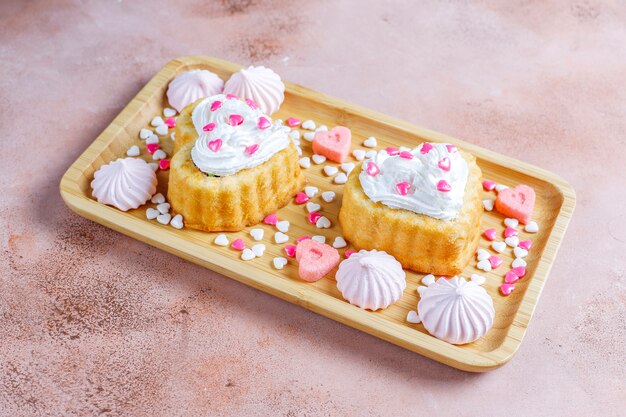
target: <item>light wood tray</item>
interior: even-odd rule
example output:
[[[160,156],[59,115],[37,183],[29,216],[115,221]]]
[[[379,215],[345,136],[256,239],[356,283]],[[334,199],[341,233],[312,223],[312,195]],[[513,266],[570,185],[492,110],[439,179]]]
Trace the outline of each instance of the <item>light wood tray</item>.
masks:
[[[170,80],[180,72],[197,68],[212,70],[225,80],[241,66],[210,57],[192,56],[173,60],[158,72],[153,78],[71,166],[62,178],[60,186],[61,195],[69,207],[82,216],[261,290],[445,364],[467,371],[488,371],[509,361],[519,347],[538,301],[575,206],[575,193],[569,184],[559,177],[547,171],[470,144],[287,82],[285,101],[275,118],[297,117],[303,120],[312,119],[319,124],[348,126],[353,132],[353,149],[361,148],[364,139],[372,135],[378,139],[378,150],[392,145],[413,147],[424,141],[453,143],[476,156],[485,178],[511,186],[522,183],[532,186],[536,190],[537,200],[534,217],[540,226],[540,232],[532,235],[521,232],[520,237],[529,237],[534,241],[528,259],[527,275],[516,284],[516,290],[508,297],[501,296],[497,290],[512,259],[510,249],[501,256],[506,263],[493,272],[485,273],[476,270],[472,261],[463,274],[466,278],[477,271],[487,277],[485,287],[494,300],[496,315],[493,327],[486,336],[469,345],[455,346],[431,337],[420,324],[406,323],[407,311],[416,309],[418,298],[416,289],[422,275],[407,273],[407,287],[401,300],[383,311],[375,312],[364,311],[343,300],[333,278],[334,273],[316,283],[305,283],[297,278],[297,265],[294,259],[281,271],[272,268],[272,258],[283,255],[282,247],[273,243],[274,227],[264,225],[266,250],[265,256],[247,262],[240,260],[240,252],[212,244],[216,234],[186,229],[179,230],[145,219],[145,207],[125,213],[98,203],[91,196],[90,183],[96,170],[102,165],[124,155],[129,146],[139,145],[144,158],[150,159],[137,133],[167,106],[165,91]],[[323,234],[330,241],[342,233],[337,218],[342,196],[342,186],[336,185],[322,173],[322,165],[313,165],[305,171],[309,184],[320,188],[320,193],[311,200],[322,204],[322,211],[333,223],[332,229],[322,230],[306,223],[306,208],[292,203],[278,212],[278,217],[291,221],[290,244],[297,236]],[[484,212],[482,229],[495,226],[501,234],[503,217],[495,212]],[[337,199],[331,204],[322,202],[320,195],[323,190],[335,190]],[[159,191],[166,195],[168,172],[158,171]],[[243,237],[247,244],[253,243],[248,233],[249,228],[241,232],[228,234],[231,241],[236,237]],[[172,147],[170,138],[161,138],[161,145],[169,155]],[[311,155],[310,143],[301,140],[305,155]],[[495,198],[495,193],[484,192],[484,198]],[[488,247],[488,242],[481,238],[480,247]]]

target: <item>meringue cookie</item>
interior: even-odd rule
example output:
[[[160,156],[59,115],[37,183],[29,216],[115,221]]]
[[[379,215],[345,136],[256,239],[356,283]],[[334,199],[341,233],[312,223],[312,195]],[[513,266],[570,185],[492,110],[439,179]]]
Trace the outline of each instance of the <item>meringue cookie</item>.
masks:
[[[156,190],[157,180],[155,172],[144,160],[136,158],[130,157],[128,158],[121,158],[108,164],[102,166],[99,170],[94,173],[94,179],[91,183],[92,193],[99,203],[111,205],[123,211],[131,209],[135,209],[149,201]]]
[[[242,69],[238,72],[233,74],[224,87],[224,94],[232,94],[244,99],[249,99],[254,101],[264,113],[271,115],[277,111],[284,100],[284,95],[285,87],[281,80],[280,76],[270,69],[263,66],[250,66],[246,69]]]
[[[371,250],[373,251],[359,250],[341,263],[336,274],[337,287],[347,301],[363,309],[376,310],[385,308],[399,300],[406,286],[406,275],[400,263],[392,256],[383,251]]]
[[[169,104],[179,112],[181,112],[183,108],[201,98],[208,97],[222,92],[225,83],[215,74],[207,70],[191,70],[182,73],[175,77],[169,84],[167,94]]]

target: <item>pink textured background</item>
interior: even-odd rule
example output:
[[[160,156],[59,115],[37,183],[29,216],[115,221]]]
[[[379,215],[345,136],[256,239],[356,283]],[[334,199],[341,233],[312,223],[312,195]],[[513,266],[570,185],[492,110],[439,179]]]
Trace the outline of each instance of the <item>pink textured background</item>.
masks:
[[[0,247],[0,412],[1,416],[41,415],[230,415],[234,416],[399,415],[618,416],[626,408],[626,150],[626,4],[619,1],[394,1],[390,2],[254,0],[172,2],[126,1],[5,1],[0,2],[0,164]],[[286,79],[457,137],[552,170],[569,180],[578,193],[577,210],[521,350],[507,366],[488,374],[474,375],[454,370],[255,290],[80,218],[65,207],[57,189],[63,172],[159,68],[173,57],[205,53],[237,62],[268,64]]]

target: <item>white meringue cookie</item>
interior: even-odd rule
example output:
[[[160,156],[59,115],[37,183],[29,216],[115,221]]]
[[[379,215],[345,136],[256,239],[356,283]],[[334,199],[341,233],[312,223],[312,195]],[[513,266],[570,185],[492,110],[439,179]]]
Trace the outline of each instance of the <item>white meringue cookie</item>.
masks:
[[[263,66],[251,66],[236,73],[234,73],[224,86],[224,94],[232,94],[244,99],[250,99],[254,101],[264,113],[271,115],[277,111],[284,100],[284,95],[285,87],[281,80],[280,76],[270,69]]]
[[[215,74],[207,70],[191,70],[182,73],[175,77],[169,84],[167,94],[169,104],[179,112],[181,112],[183,108],[201,98],[207,97],[221,93],[225,83]]]
[[[135,209],[149,201],[156,190],[157,180],[156,175],[152,168],[143,160],[138,158],[128,157],[130,158],[121,158],[108,164],[102,166],[99,170],[94,173],[94,179],[91,183],[92,193],[99,203],[111,205],[123,211],[131,209]]]

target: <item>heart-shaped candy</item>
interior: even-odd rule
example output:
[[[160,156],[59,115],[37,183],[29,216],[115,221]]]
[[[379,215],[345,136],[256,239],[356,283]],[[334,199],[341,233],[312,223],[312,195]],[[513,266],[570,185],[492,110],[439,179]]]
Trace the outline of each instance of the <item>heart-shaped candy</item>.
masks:
[[[214,152],[218,152],[220,149],[222,145],[222,140],[218,138],[219,139],[216,139],[209,141],[208,146],[210,150]]]
[[[482,248],[480,248],[477,250],[476,257],[477,255],[477,260],[480,261],[487,259],[491,256],[489,252],[486,250]]]
[[[528,250],[531,248],[532,244],[532,240],[528,239],[518,242],[520,243],[517,245],[523,249]]]
[[[539,228],[537,223],[534,221],[530,221],[524,228],[526,232],[530,233],[534,233],[538,232]]]
[[[356,251],[351,249],[347,250],[344,253],[345,258],[348,259],[352,254],[356,253]]]
[[[314,130],[316,129],[316,125],[314,121],[309,119],[309,120],[304,121],[301,126],[303,129],[310,130]]]
[[[356,160],[361,161],[365,158],[366,151],[361,149],[356,149],[358,150],[354,150],[352,153],[353,156]]]
[[[492,270],[491,264],[489,260],[490,259],[485,259],[478,262],[477,267],[479,269],[488,272]]]
[[[485,231],[483,234],[487,240],[494,241],[496,237],[496,230],[495,228],[491,228],[486,230]]]
[[[239,238],[232,242],[231,247],[237,250],[243,251],[245,248],[246,247],[244,242],[243,239]]]
[[[259,228],[255,228],[250,230],[250,234],[253,238],[254,240],[258,241],[262,240],[262,239],[264,235],[264,230]]]
[[[502,294],[502,295],[506,296],[510,295],[515,288],[515,285],[506,283],[505,283],[500,286],[500,291]]]
[[[309,157],[304,157],[300,159],[299,160],[299,164],[302,168],[306,169],[310,167],[311,166],[311,162]]]
[[[146,148],[149,154],[153,155],[160,147],[161,146],[157,143],[150,143],[146,145]]]
[[[278,230],[284,233],[285,233],[289,230],[290,224],[290,222],[286,220],[284,220],[276,223],[276,226]]]
[[[375,176],[379,174],[380,173],[380,169],[376,163],[372,161],[371,161],[367,163],[366,172],[367,174],[371,176]]]
[[[504,279],[505,283],[512,284],[519,280],[520,278],[516,273],[512,271],[508,271],[505,275]]]
[[[513,236],[505,239],[505,241],[506,245],[511,246],[509,247],[515,248],[518,246],[519,242],[519,238],[517,236]]]
[[[421,319],[417,313],[416,311],[412,310],[410,311],[409,311],[406,318],[407,322],[414,324],[418,324],[421,323]]]
[[[167,157],[167,155],[163,150],[159,149],[155,151],[153,155],[153,160],[158,161],[163,159]]]
[[[527,265],[526,261],[522,258],[517,258],[512,262],[512,266],[513,268],[522,267],[526,267]]]
[[[495,256],[490,256],[489,259],[488,259],[491,265],[492,269],[495,269],[499,267],[503,262],[503,261],[500,257],[493,255]]]
[[[296,253],[296,246],[294,245],[286,245],[284,248],[285,253],[290,257],[294,257]]]
[[[492,191],[494,190],[496,186],[496,182],[488,180],[484,180],[482,184],[485,191]]]
[[[320,204],[315,203],[311,202],[307,202],[306,204],[306,208],[309,213],[312,212],[314,212],[320,210],[321,207]]]
[[[501,191],[498,194],[495,205],[497,211],[505,215],[519,220],[521,223],[526,224],[530,221],[536,198],[534,190],[529,186],[521,184],[512,189],[508,188]]]
[[[370,136],[363,142],[363,146],[371,148],[375,148],[377,145],[377,140],[375,137],[371,136]]]
[[[184,227],[183,218],[181,214],[178,214],[174,216],[170,222],[170,225],[175,228],[177,229],[181,229]]]
[[[320,164],[324,163],[326,161],[326,157],[322,155],[314,154],[311,157],[314,163],[319,165]]]
[[[162,213],[164,214],[159,214],[157,217],[157,221],[162,224],[165,225],[166,225],[170,222],[171,218],[171,215],[168,213]]]
[[[304,189],[304,191],[307,195],[310,198],[314,197],[319,191],[320,190],[316,187],[312,186],[305,186]]]
[[[298,243],[296,251],[296,258],[299,264],[299,275],[302,280],[309,282],[315,282],[322,278],[339,264],[340,257],[338,252],[335,248],[312,239],[308,239]]]
[[[140,131],[139,135],[140,139],[144,140],[151,136],[153,134],[152,130],[144,128],[143,127]]]
[[[330,160],[341,163],[345,161],[350,151],[351,143],[351,132],[348,128],[341,126],[337,126],[328,131],[318,131],[315,135],[312,146],[313,150],[316,154],[324,155]]]
[[[275,257],[273,260],[273,264],[275,269],[280,270],[288,263],[288,260],[286,258],[282,257]]]
[[[514,254],[516,257],[517,258],[523,258],[527,256],[528,255],[528,251],[518,246],[514,248]]]
[[[514,272],[520,278],[525,276],[526,272],[526,268],[523,266],[520,266],[512,268],[512,272]]]
[[[329,219],[327,217],[323,216],[321,216],[315,223],[317,228],[324,228],[326,229],[331,227],[331,223]]]
[[[301,124],[301,120],[293,117],[289,117],[287,120],[287,123],[289,127],[295,127]]]
[[[435,283],[436,278],[435,277],[433,274],[428,274],[421,279],[421,283],[427,286],[429,286],[434,283]]]
[[[146,139],[146,145],[151,144],[158,144],[160,141],[159,137],[157,135],[153,134]]]
[[[518,236],[518,233],[516,229],[507,226],[505,229],[503,234],[505,238],[516,236]]]
[[[339,236],[337,236],[334,241],[332,245],[333,247],[337,249],[346,247],[347,245],[347,243],[343,237]]]
[[[228,246],[229,242],[229,241],[226,235],[224,234],[220,234],[215,238],[214,243],[219,246]]]
[[[317,235],[316,236],[312,236],[311,239],[316,241],[320,243],[325,243],[326,239],[326,237],[325,236]],[[300,243],[299,241],[298,243]]]
[[[513,218],[505,218],[504,221],[504,223],[506,227],[515,228],[518,226],[519,222],[517,219]]]
[[[298,192],[295,197],[295,202],[298,204],[302,204],[309,200],[309,198],[306,193],[302,192]]]
[[[472,274],[471,277],[471,281],[477,284],[478,285],[482,285],[485,283],[486,279],[484,276],[477,274]]]
[[[346,174],[344,173],[340,173],[334,178],[333,182],[336,184],[344,184],[346,183],[348,178]]]
[[[266,245],[262,244],[256,244],[251,247],[252,252],[254,253],[256,257],[262,257],[266,249]]]
[[[272,225],[276,225],[278,221],[276,214],[271,214],[267,216],[266,216],[263,221],[266,224]]]
[[[496,201],[491,199],[487,199],[482,201],[484,209],[487,211],[492,211],[494,207],[495,202]]]
[[[137,145],[133,145],[127,150],[126,155],[130,157],[140,156],[140,150],[138,146]]]
[[[320,213],[315,211],[308,213],[307,218],[308,222],[312,224],[316,224],[320,217],[322,217]]]
[[[327,191],[322,193],[322,198],[325,202],[329,203],[333,201],[335,197],[335,192],[331,191]]]
[[[161,124],[163,125],[158,126],[155,128],[155,132],[159,135],[163,136],[167,134],[168,132],[168,126],[165,124]]]
[[[289,236],[280,231],[275,233],[274,238],[275,242],[278,244],[286,243],[289,239]]]
[[[328,176],[332,176],[338,173],[338,168],[333,166],[326,165],[323,169],[324,173]]]
[[[242,252],[241,257],[242,260],[246,261],[254,259],[256,256],[254,252],[250,249],[249,248],[245,248]]]
[[[156,219],[159,214],[160,214],[159,211],[153,208],[147,208],[146,212],[146,216],[148,220],[151,220]]]
[[[344,163],[340,165],[340,167],[345,173],[349,175],[352,171],[354,169],[355,165],[354,163]]]
[[[493,242],[491,245],[493,250],[499,253],[503,253],[503,252],[506,248],[506,243],[504,242],[499,241],[497,242]]]
[[[159,162],[159,168],[162,170],[168,170],[170,166],[170,160],[168,159],[161,159]]]
[[[263,116],[258,119],[258,128],[262,130],[264,130],[270,127],[271,125],[271,124],[270,120]]]

